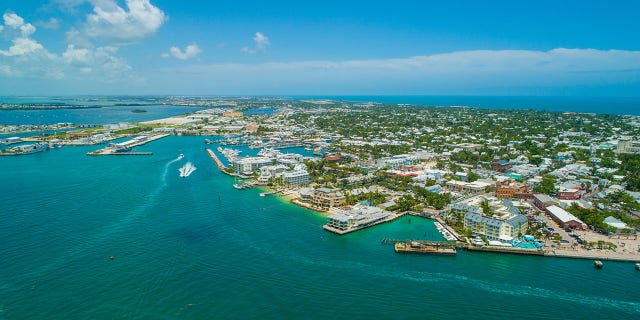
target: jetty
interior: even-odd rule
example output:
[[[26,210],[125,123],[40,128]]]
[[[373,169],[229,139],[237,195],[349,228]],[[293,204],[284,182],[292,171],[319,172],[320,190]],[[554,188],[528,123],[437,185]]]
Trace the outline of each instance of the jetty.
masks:
[[[237,176],[237,174],[227,171],[227,167],[223,164],[214,151],[208,148],[205,148],[206,152],[210,155],[209,156],[214,162],[219,170],[223,173],[232,176]]]

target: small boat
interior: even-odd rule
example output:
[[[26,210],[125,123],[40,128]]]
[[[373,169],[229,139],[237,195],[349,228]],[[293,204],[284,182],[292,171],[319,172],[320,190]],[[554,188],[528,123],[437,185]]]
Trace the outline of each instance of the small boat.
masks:
[[[192,174],[197,168],[190,162],[187,162],[184,166],[179,169],[180,174],[178,175],[181,177],[185,178]]]
[[[205,139],[205,144],[213,144],[214,142],[213,141],[209,139]]]
[[[640,263],[636,263],[635,265],[635,269],[639,271],[640,271]]]
[[[182,154],[178,154],[180,155],[176,158],[179,160],[183,158],[184,156],[185,155],[181,153]]]
[[[595,260],[594,263],[594,267],[599,269],[603,268],[603,263],[599,260]]]

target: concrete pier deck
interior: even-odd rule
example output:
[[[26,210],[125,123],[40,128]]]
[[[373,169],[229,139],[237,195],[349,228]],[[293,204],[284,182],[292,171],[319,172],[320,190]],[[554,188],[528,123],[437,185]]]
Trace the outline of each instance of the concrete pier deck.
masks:
[[[140,152],[120,151],[116,151],[116,149],[109,146],[92,152],[88,152],[87,155],[91,156],[106,155],[151,155],[153,152]],[[143,140],[136,141],[135,143],[132,143],[127,146],[129,149],[135,147],[146,144],[153,141],[169,136],[169,134],[159,134],[150,136]]]

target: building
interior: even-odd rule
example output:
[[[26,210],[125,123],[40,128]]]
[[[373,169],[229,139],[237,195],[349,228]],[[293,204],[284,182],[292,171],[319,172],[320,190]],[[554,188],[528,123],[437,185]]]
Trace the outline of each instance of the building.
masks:
[[[580,197],[580,190],[576,189],[572,189],[562,188],[558,191],[558,199],[563,200],[578,200]]]
[[[460,181],[456,181],[452,180],[452,181],[446,181],[445,188],[448,190],[460,193],[465,193],[472,194],[483,193],[487,191],[492,184],[485,182],[479,181],[469,182],[471,183]]]
[[[622,230],[629,229],[630,229],[628,225],[622,221],[612,216],[607,216],[609,217],[605,218],[603,222],[613,228],[615,228],[618,232]]]
[[[232,167],[235,173],[240,174],[244,173],[251,174],[257,171],[261,168],[267,166],[271,166],[273,163],[273,159],[266,157],[248,157],[244,158],[237,159],[231,163],[231,167]]]
[[[587,225],[579,219],[572,214],[559,207],[555,205],[553,205],[546,208],[547,214],[563,228],[578,229],[586,229]]]
[[[245,130],[248,132],[255,132],[259,129],[259,125],[255,122],[252,122],[245,126]]]
[[[13,144],[18,143],[22,141],[22,138],[18,137],[6,137],[8,138],[4,138],[0,139],[0,144]]]
[[[377,164],[378,168],[385,168],[398,169],[402,167],[416,164],[419,160],[417,156],[413,155],[396,155],[391,157],[381,158],[377,160]]]
[[[341,160],[342,159],[340,154],[338,153],[325,153],[323,157],[325,161],[330,162],[337,162]]]
[[[243,115],[242,111],[235,111],[231,110],[233,111],[227,111],[223,113],[223,114],[224,117],[228,117],[233,118],[242,117]]]
[[[510,199],[516,198],[523,199],[529,199],[533,197],[533,194],[529,190],[529,185],[525,184],[518,183],[512,182],[508,180],[504,182],[496,182],[496,188],[495,195],[497,198]]]
[[[337,206],[341,206],[346,204],[346,197],[339,189],[319,188],[315,189],[311,198],[311,202],[315,205],[322,208],[329,208]]]
[[[340,230],[341,231],[352,231],[366,227],[380,222],[390,217],[392,213],[377,207],[365,205],[357,205],[348,210],[334,209],[336,212],[328,217],[327,227]]]
[[[299,170],[295,170],[283,173],[282,176],[283,183],[290,186],[294,186],[307,185],[310,181],[310,177],[308,172],[304,168]]]
[[[543,194],[535,194],[533,197],[533,202],[536,207],[541,210],[545,210],[547,208],[546,207],[557,204],[557,201],[547,195]]]
[[[616,152],[617,153],[640,153],[640,142],[633,141],[629,140],[620,140],[617,145]]]
[[[496,156],[493,160],[491,164],[491,165],[494,170],[503,172],[510,169],[511,167],[509,160],[502,160],[500,159]]]
[[[467,212],[464,217],[464,225],[465,229],[471,230],[474,234],[484,236],[490,240],[507,241],[511,241],[516,238],[523,236],[526,232],[527,224],[527,218],[521,214],[513,214],[500,217],[498,216],[491,216],[491,217],[472,212]]]

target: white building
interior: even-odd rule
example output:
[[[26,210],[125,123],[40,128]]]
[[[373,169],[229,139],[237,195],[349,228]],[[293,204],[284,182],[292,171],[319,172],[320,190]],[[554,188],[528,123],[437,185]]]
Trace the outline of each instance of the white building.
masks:
[[[362,205],[357,205],[348,210],[333,209],[335,213],[329,216],[327,226],[344,231],[355,229],[363,228],[381,221],[391,216],[392,213],[377,207]]]
[[[302,170],[295,170],[283,173],[282,176],[283,183],[292,186],[305,185],[309,183],[310,181],[309,173],[304,169],[300,169]]]
[[[231,163],[231,165],[235,173],[239,174],[244,173],[252,173],[258,170],[263,167],[272,165],[274,161],[270,158],[264,157],[248,157],[244,158],[237,159]]]

